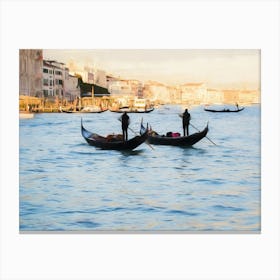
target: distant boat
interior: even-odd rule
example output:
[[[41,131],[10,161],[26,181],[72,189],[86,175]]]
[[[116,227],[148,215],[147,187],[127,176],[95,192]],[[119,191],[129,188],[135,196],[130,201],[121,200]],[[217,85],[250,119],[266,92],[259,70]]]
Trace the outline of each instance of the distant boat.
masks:
[[[153,111],[154,109],[154,107],[150,105],[146,99],[144,98],[135,98],[133,101],[133,105],[131,106],[126,106],[118,108],[112,108],[108,109],[112,112],[121,113],[127,112],[128,113],[149,113]]]
[[[239,108],[235,110],[226,109],[226,108],[219,110],[214,109],[204,108],[205,111],[217,113],[219,112],[222,113],[237,112],[239,112],[245,109],[244,108],[244,107],[240,108]]]
[[[87,106],[85,107],[79,111],[70,110],[66,110],[62,109],[61,111],[65,113],[100,113],[104,112],[108,110],[107,108],[101,108],[98,106]]]
[[[23,111],[25,112],[19,112],[19,118],[22,119],[30,119],[34,117],[34,113],[27,112]]]
[[[110,108],[109,110],[112,112],[121,113],[127,112],[128,113],[149,113],[153,111],[154,109],[153,107],[145,109],[146,108],[129,108],[125,107],[127,108],[114,109]]]
[[[104,112],[108,110],[107,108],[102,108],[99,106],[91,105],[87,105],[89,106],[85,106],[81,111],[83,113],[99,113]]]

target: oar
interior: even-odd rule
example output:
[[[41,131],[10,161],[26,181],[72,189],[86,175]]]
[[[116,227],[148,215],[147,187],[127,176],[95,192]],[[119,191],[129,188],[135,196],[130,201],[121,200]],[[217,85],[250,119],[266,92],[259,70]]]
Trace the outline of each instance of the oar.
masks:
[[[139,134],[134,131],[134,130],[129,127],[128,128],[129,130],[133,132],[136,136],[139,136]],[[147,144],[150,148],[154,150],[153,146],[152,146],[146,141],[145,140],[145,144]]]
[[[211,139],[206,136],[205,136],[210,142],[217,146],[218,145],[214,143]],[[198,131],[201,131],[193,125],[189,122],[190,125]],[[182,118],[183,118],[183,114],[177,114]],[[207,124],[208,126],[208,123]]]
[[[129,130],[133,132],[136,136],[139,136],[139,134],[134,131],[134,130],[129,127],[128,128]],[[154,148],[146,141],[145,140],[145,144],[147,144],[150,148],[154,150]],[[121,119],[117,119],[120,121],[121,123]]]
[[[218,145],[211,140],[211,139],[206,136],[205,136],[211,143],[217,146]],[[200,130],[190,123],[189,124],[198,131],[200,131]],[[208,126],[208,123],[207,124]]]

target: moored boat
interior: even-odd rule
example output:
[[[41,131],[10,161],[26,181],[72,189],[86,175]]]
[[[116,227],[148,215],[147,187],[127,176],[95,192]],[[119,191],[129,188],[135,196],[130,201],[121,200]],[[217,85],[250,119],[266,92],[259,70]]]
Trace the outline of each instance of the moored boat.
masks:
[[[166,134],[169,136],[164,135],[160,135],[156,132],[152,130],[149,131],[148,136],[148,141],[150,144],[159,145],[163,145],[180,146],[184,147],[185,146],[191,146],[195,144],[205,137],[206,137],[207,134],[209,129],[208,128],[208,123],[205,128],[203,130],[188,136],[181,136],[180,137],[178,133],[171,134],[173,133]],[[140,133],[144,132],[142,124],[141,125]]]
[[[144,129],[143,133],[142,134],[138,136],[138,135],[126,141],[123,141],[122,136],[123,135],[109,135],[106,137],[104,137],[95,133],[93,133],[84,128],[83,123],[81,118],[81,133],[82,135],[89,145],[94,146],[101,149],[108,150],[132,150],[136,148],[146,141],[148,136],[148,128]]]
[[[112,112],[121,113],[127,112],[128,113],[149,113],[153,111],[155,109],[152,107],[150,108],[128,108],[112,109],[108,109]]]
[[[107,108],[96,108],[86,107],[81,110],[79,111],[70,110],[66,110],[62,109],[61,112],[66,113],[100,113],[104,112],[108,110]]]
[[[155,108],[151,105],[150,101],[144,98],[135,98],[130,102],[126,102],[125,106],[122,105],[121,107],[117,106],[113,106],[110,108],[108,109],[112,112],[121,113],[127,112],[128,113],[149,113],[153,111],[154,109]]]
[[[34,117],[34,113],[26,112],[19,112],[19,118],[22,119],[30,119]]]

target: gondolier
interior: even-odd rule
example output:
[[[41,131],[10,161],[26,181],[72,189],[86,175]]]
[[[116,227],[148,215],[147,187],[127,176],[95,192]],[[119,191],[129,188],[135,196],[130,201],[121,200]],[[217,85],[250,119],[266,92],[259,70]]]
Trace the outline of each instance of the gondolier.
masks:
[[[127,141],[128,139],[128,133],[127,129],[128,131],[129,121],[129,117],[125,111],[124,113],[121,117],[122,127],[123,137],[123,141]]]
[[[185,109],[185,111],[182,116],[183,133],[184,136],[186,136],[186,128],[187,130],[187,137],[189,134],[189,125],[191,117],[190,112],[189,114],[188,109]]]

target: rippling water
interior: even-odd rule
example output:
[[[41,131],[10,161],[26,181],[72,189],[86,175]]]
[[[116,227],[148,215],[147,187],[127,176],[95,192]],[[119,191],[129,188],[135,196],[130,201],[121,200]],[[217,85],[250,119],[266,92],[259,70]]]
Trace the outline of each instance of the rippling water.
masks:
[[[19,154],[20,160],[20,201],[20,231],[146,231],[150,232],[177,231],[251,231],[260,232],[261,209],[260,204],[260,106],[252,106],[239,113],[216,113],[205,112],[201,106],[190,109],[193,125],[202,130],[209,120],[209,130],[208,137],[215,142],[217,147],[205,138],[191,148],[186,148],[163,146],[153,146],[154,150],[144,144],[131,152],[108,151],[98,150],[88,145],[82,137],[80,131],[80,121],[83,116],[84,126],[89,130],[103,135],[122,132],[117,113],[106,112],[101,114],[37,114],[34,119],[20,120],[19,128],[20,140]],[[181,131],[181,120],[178,116],[184,109],[177,106],[164,106],[148,114],[130,114],[132,130],[139,131],[141,117],[160,133]],[[190,126],[190,134],[196,130]],[[133,133],[129,131],[129,137],[133,137]]]

